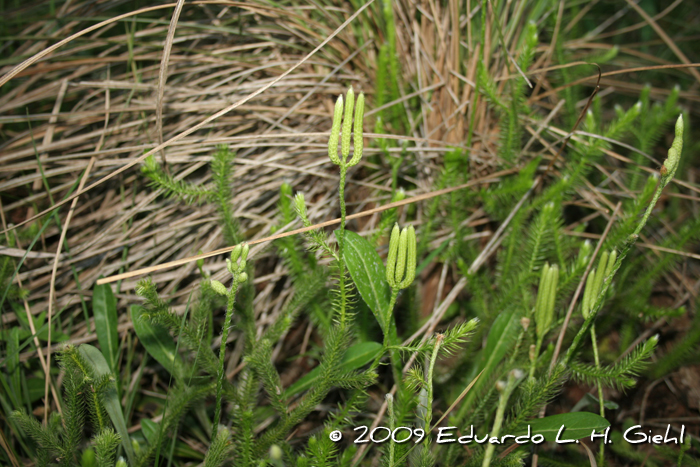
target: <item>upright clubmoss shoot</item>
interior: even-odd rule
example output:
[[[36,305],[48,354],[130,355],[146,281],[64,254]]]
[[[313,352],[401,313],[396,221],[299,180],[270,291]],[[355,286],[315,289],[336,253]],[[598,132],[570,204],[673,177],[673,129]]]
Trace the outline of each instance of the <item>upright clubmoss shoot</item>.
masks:
[[[413,226],[404,227],[402,231],[396,223],[391,233],[385,272],[387,282],[391,289],[391,295],[388,307],[381,317],[380,325],[384,333],[384,346],[385,350],[397,342],[396,328],[393,311],[400,290],[408,288],[415,278],[417,251],[416,235]],[[395,381],[398,385],[401,380],[397,355],[392,350],[391,354],[392,366],[394,370]]]
[[[638,236],[647,221],[663,190],[670,182],[673,178],[679,166],[683,145],[684,120],[681,114],[676,121],[674,139],[671,146],[668,151],[668,155],[660,170],[660,179],[655,194],[644,215],[642,220],[639,224],[633,235]]]
[[[660,171],[662,178],[662,183],[664,187],[667,185],[674,176],[679,165],[683,143],[683,138],[684,124],[682,115],[680,115],[677,120],[675,126],[675,132],[674,139],[671,146],[668,151],[668,155]]]
[[[550,266],[547,262],[541,270],[540,280],[534,313],[535,322],[536,344],[530,349],[530,372],[529,377],[533,380],[536,367],[536,362],[545,336],[549,331],[552,325],[555,315],[554,311],[557,287],[559,276],[559,267],[555,265]]]
[[[601,254],[597,269],[592,269],[587,279],[582,304],[582,313],[585,319],[589,317],[601,291],[605,278],[611,275],[617,258],[617,252],[613,249],[611,252],[605,251]],[[601,367],[597,343],[595,321],[591,325],[590,332],[594,356],[595,367],[598,372]],[[596,378],[596,384],[598,393],[599,407],[601,417],[605,416],[604,400],[601,380]],[[603,463],[604,447],[602,444],[599,451],[599,462]]]
[[[339,277],[340,295],[340,321],[343,326],[346,321],[346,304],[347,300],[345,282],[345,266],[343,254],[344,248],[344,233],[346,221],[345,189],[347,169],[357,164],[361,160],[363,149],[363,127],[362,123],[364,112],[364,94],[360,93],[355,107],[354,89],[350,87],[347,92],[345,101],[340,95],[335,104],[333,120],[329,139],[328,154],[330,160],[340,167],[339,200],[341,215],[340,227],[337,232]],[[349,161],[353,121],[354,119],[354,148],[352,157]],[[341,148],[340,157],[338,153],[338,143],[339,139]]]
[[[245,271],[247,256],[249,252],[249,247],[247,243],[243,243],[236,246],[232,251],[230,257],[226,259],[226,265],[227,269],[231,274],[233,279],[229,290],[220,282],[215,280],[210,281],[213,290],[220,295],[227,297],[227,307],[224,322],[222,326],[220,347],[219,352],[219,359],[218,374],[216,388],[216,403],[212,434],[212,443],[216,440],[217,431],[221,416],[222,394],[223,383],[225,378],[225,371],[224,373],[226,344],[229,334],[237,290],[239,286],[247,281],[248,277]]]

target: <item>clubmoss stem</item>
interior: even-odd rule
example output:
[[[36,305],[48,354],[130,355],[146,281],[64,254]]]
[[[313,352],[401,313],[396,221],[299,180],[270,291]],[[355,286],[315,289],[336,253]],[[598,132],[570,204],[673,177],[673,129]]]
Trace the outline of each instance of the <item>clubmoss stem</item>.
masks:
[[[519,370],[512,370],[509,374],[507,382],[505,384],[501,381],[496,383],[500,393],[499,403],[496,414],[493,427],[489,435],[492,438],[498,438],[503,421],[504,415],[508,400],[516,385],[517,380],[520,378],[522,372]],[[495,449],[495,444],[488,443],[486,449],[482,467],[487,467],[490,465]]]
[[[226,342],[229,334],[231,319],[232,319],[236,293],[238,286],[237,280],[235,279],[228,293],[227,308],[221,334],[221,342],[219,352],[219,362],[218,375],[216,387],[216,402],[212,433],[212,440],[216,437],[221,416],[222,394],[223,383],[225,376],[224,372],[225,360]]]
[[[600,362],[595,327],[595,323],[593,323],[590,330],[596,370],[600,371]],[[600,379],[596,379],[596,383],[597,387],[599,404],[600,416],[604,418],[605,416],[604,396]],[[601,443],[598,455],[598,464],[603,467],[604,464],[604,447],[605,443]]]

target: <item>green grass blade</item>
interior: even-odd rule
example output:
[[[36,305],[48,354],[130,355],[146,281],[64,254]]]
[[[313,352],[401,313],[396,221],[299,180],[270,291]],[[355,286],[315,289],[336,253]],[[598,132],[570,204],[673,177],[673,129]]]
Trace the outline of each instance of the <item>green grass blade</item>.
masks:
[[[461,407],[457,417],[460,421],[464,417],[484,385],[489,379],[492,373],[500,363],[506,354],[512,347],[519,325],[519,320],[517,315],[512,312],[506,312],[499,315],[494,322],[491,328],[483,354],[482,362],[477,370],[483,373],[472,390],[467,396]]]
[[[347,351],[340,366],[341,373],[345,373],[356,370],[369,363],[382,351],[382,344],[375,342],[363,342],[350,347]],[[309,389],[314,385],[321,375],[321,367],[316,367],[289,387],[285,392],[284,397],[288,398]]]
[[[139,339],[149,354],[157,360],[163,367],[174,375],[178,379],[182,376],[181,372],[183,365],[177,353],[175,341],[165,328],[153,324],[142,317],[143,313],[143,308],[139,306],[131,306],[131,313],[134,329]]]
[[[117,375],[117,365],[119,350],[119,342],[117,330],[118,319],[117,318],[117,302],[110,285],[106,284],[94,286],[92,304],[95,323],[95,328],[102,353],[106,360],[111,371]]]
[[[130,465],[134,465],[135,457],[121,405],[117,392],[115,383],[112,381],[104,396],[102,402],[104,407],[121,438],[122,445],[126,453]],[[88,344],[83,344],[77,349],[91,366],[96,377],[111,373],[108,363],[100,351],[96,348]]]

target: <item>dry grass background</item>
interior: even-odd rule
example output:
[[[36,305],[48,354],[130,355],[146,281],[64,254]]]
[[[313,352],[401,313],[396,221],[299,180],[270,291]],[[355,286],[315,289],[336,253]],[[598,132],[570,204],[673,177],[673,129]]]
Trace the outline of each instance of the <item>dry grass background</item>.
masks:
[[[165,34],[169,31],[167,12],[158,21],[135,17],[143,25],[135,35],[128,32],[103,37],[107,31],[133,28],[132,17],[105,26],[72,41],[12,77],[20,83],[0,98],[0,123],[26,123],[25,130],[14,131],[5,125],[2,153],[3,228],[19,224],[68,195],[78,180],[88,187],[124,165],[133,164],[160,141],[169,141],[214,113],[241,100],[278,78],[336,30],[351,13],[346,7],[327,8],[326,24],[310,19],[308,5],[286,11],[254,3],[198,2],[183,9],[167,62],[167,82],[160,81]],[[333,102],[348,84],[371,95],[376,71],[368,65],[376,62],[376,43],[347,27],[299,68],[251,100],[155,153],[159,159],[165,158],[174,176],[206,185],[210,180],[206,167],[217,144],[228,144],[237,151],[234,207],[245,239],[265,238],[276,221],[280,185],[286,181],[312,199],[311,218],[320,222],[337,216],[337,174],[325,156]],[[59,210],[61,227],[51,220],[17,278],[30,293],[32,315],[48,309],[52,271],[61,233],[65,231],[65,246],[61,249],[55,276],[55,304],[75,344],[97,340],[91,324],[70,328],[69,324],[82,314],[81,301],[90,302],[90,290],[98,278],[225,247],[213,207],[184,208],[145,188],[137,165],[79,197],[70,222],[66,222],[68,206]],[[436,11],[441,20],[408,25],[407,13],[397,7],[402,24],[398,37],[404,69],[421,80],[420,96],[434,90],[431,101],[423,100],[426,123],[408,136],[388,135],[412,142],[418,176],[409,180],[419,187],[408,196],[430,192],[439,166],[434,161],[463,135],[474,76],[460,76],[454,55],[455,41],[446,36],[444,25],[449,24],[450,10]],[[358,212],[388,201],[391,192],[389,167],[372,166],[372,178],[362,179],[358,170],[349,177],[349,212]],[[58,20],[31,24],[20,35],[47,38],[23,43],[14,53],[14,63],[44,50],[50,43],[83,30],[84,23]],[[184,303],[200,273],[194,263],[153,275],[163,293]],[[279,309],[282,300],[270,293],[285,276],[274,254],[255,254],[268,272],[255,280],[266,286],[256,302],[259,311]],[[95,16],[112,9],[113,4],[72,3],[57,12],[57,17]],[[117,284],[121,310],[134,301],[135,278]],[[223,257],[207,263],[205,269],[219,273],[223,268]],[[222,18],[239,18],[244,27],[219,26]],[[17,248],[5,252],[22,258],[29,241],[21,241]],[[379,219],[376,215],[359,227],[370,231]],[[486,152],[477,158],[487,168],[493,155]],[[5,326],[12,324],[17,317],[10,313],[2,315]],[[121,334],[129,330],[129,319],[122,313]],[[368,109],[368,128],[377,109]],[[162,112],[162,135],[156,122]],[[1,73],[13,72],[8,64]]]
[[[18,76],[31,78],[2,97],[0,107],[4,122],[31,121],[31,129],[9,134],[2,150],[3,179],[0,189],[16,200],[3,206],[5,225],[17,224],[65,196],[76,180],[86,177],[88,186],[124,164],[132,163],[160,139],[169,140],[218,111],[268,84],[308,53],[310,45],[333,32],[321,24],[313,24],[314,32],[304,25],[307,7],[288,13],[273,8],[255,7],[244,9],[206,4],[188,7],[180,21],[168,64],[168,78],[162,90],[162,137],[157,130],[157,98],[166,19],[151,21],[134,36],[127,33],[100,40],[107,29],[124,27],[124,23],[114,23],[74,41]],[[275,219],[279,188],[284,180],[296,187],[311,187],[310,198],[320,197],[311,215],[321,220],[336,208],[332,187],[338,182],[324,158],[329,107],[348,81],[360,88],[368,88],[366,75],[337,69],[342,57],[357,45],[352,34],[339,35],[338,40],[268,91],[166,148],[164,154],[174,176],[205,184],[210,180],[205,169],[217,144],[227,143],[237,151],[235,211],[246,239],[265,236]],[[81,297],[88,297],[97,277],[219,248],[223,239],[212,207],[186,208],[163,199],[145,187],[136,167],[80,197],[69,225],[65,226],[66,208],[61,211],[61,230],[65,230],[67,250],[62,249],[56,276],[56,307],[65,319],[80,308]],[[31,255],[18,279],[31,293],[33,314],[47,309],[52,266],[58,247],[59,227],[52,223],[41,237],[40,255]],[[191,281],[200,275],[193,264],[153,276],[166,294],[187,295]],[[60,38],[80,30],[82,25],[73,21],[51,33],[55,26],[48,21],[42,30],[30,25],[23,33]],[[217,18],[238,14],[246,24],[243,36],[228,28],[217,28]],[[76,5],[57,15],[98,14],[92,2]],[[48,45],[45,40],[20,47],[14,56],[30,56]],[[133,302],[135,280],[120,284],[120,301]],[[273,287],[283,275],[272,266],[270,275],[257,278]],[[84,329],[73,329],[83,343],[96,337]],[[273,309],[268,292],[260,297],[259,309]],[[383,190],[382,179],[355,183]],[[362,69],[368,58],[357,56],[349,68]],[[223,257],[205,267],[218,272],[223,267]],[[212,18],[209,23],[187,21],[190,15]],[[96,56],[88,60],[74,59],[82,53]],[[4,315],[4,323],[11,324],[15,317]],[[34,109],[28,116],[22,114],[25,107]],[[25,242],[12,254],[21,255]],[[109,12],[109,1],[99,8]],[[47,195],[44,176],[52,194]],[[53,109],[44,107],[53,100]]]
[[[210,183],[208,164],[217,144],[227,144],[236,151],[234,208],[244,238],[252,240],[268,237],[278,221],[279,188],[284,181],[306,194],[312,221],[320,222],[337,217],[337,172],[326,156],[333,101],[350,84],[370,97],[365,127],[371,130],[378,109],[372,105],[380,31],[372,4],[350,24],[341,26],[355,12],[347,2],[322,5],[312,2],[282,8],[266,2],[183,1],[115,21],[116,13],[130,10],[122,0],[63,2],[53,16],[31,22],[1,45],[3,90],[0,96],[0,211],[4,236],[17,236],[18,230],[7,230],[66,198],[76,186],[96,186],[78,197],[69,216],[69,202],[41,221],[49,224],[29,252],[31,236],[18,236],[15,249],[1,248],[0,253],[26,259],[16,281],[29,291],[23,309],[2,313],[3,328],[17,324],[16,312],[38,314],[48,310],[70,343],[96,342],[89,304],[96,279],[225,247],[214,207],[185,207],[146,187],[137,162],[158,144],[166,144],[155,156],[166,163],[172,175],[202,184]],[[448,147],[463,147],[471,119],[474,127],[470,163],[475,178],[497,171],[499,129],[484,97],[475,96],[474,86],[479,44],[467,31],[473,15],[481,14],[478,1],[399,1],[394,4],[401,75],[401,106],[418,97],[422,115],[421,122],[409,121],[409,133],[387,136],[408,142],[409,156],[400,170],[404,181],[413,186],[408,197],[432,192]],[[573,24],[561,24],[562,9],[553,9],[559,20],[551,36],[543,35],[529,76],[534,87],[528,102],[546,117],[542,126],[525,118],[528,141],[520,157],[528,160],[541,153],[551,160],[569,129],[559,118],[562,90],[548,80],[556,68],[589,66],[591,76],[580,82],[591,90],[596,78],[595,68],[575,60],[561,65],[554,55],[553,37]],[[623,72],[627,68],[671,65],[673,76],[689,75],[698,82],[681,90],[681,104],[696,117],[700,78],[692,61],[682,54],[671,58],[645,53],[633,43],[623,47],[610,75],[601,78],[602,95],[638,96],[644,74]],[[257,271],[256,315],[264,327],[290,296],[287,273],[279,257],[264,243],[252,251]],[[357,213],[391,201],[391,167],[364,162],[348,175],[348,213]],[[201,276],[194,262],[152,274],[161,294],[171,298],[180,312]],[[457,279],[447,266],[427,269],[422,288],[427,313],[450,304],[442,301]],[[138,302],[135,277],[117,283],[120,337],[125,345],[132,345],[127,306]],[[494,43],[483,44],[489,72],[500,87],[521,75]],[[609,192],[590,186],[577,192],[577,203],[608,219],[615,205]],[[573,57],[612,48],[605,38],[620,32],[602,25],[600,31],[565,45]],[[678,269],[668,277],[677,304],[695,300],[700,280]],[[683,189],[675,195],[691,201],[693,217],[698,215],[697,169],[692,166],[678,183]],[[59,41],[100,21],[105,24],[68,42],[22,69],[14,68]],[[478,208],[467,221],[481,230],[477,237],[489,238],[493,221]],[[4,19],[12,25],[49,4],[45,3],[9,10]],[[378,214],[358,220],[350,228],[369,234],[376,228]],[[522,28],[512,28],[505,37],[511,56],[519,56],[515,45]],[[206,260],[204,270],[223,276],[223,256]],[[617,144],[606,154],[624,163],[631,163]],[[378,154],[372,132],[366,134],[366,154]],[[498,20],[503,24],[527,2],[519,1]],[[242,104],[202,126],[206,118],[243,100]],[[62,345],[54,337],[51,348],[41,345],[44,359]],[[228,368],[235,372],[242,349],[237,346]],[[310,326],[287,338],[308,341]],[[417,226],[425,219],[424,203],[416,203]],[[663,30],[649,45],[673,42]],[[448,228],[437,233],[434,242],[439,245],[452,234]],[[670,90],[658,85],[651,90],[654,98],[666,96]],[[466,65],[460,62],[460,45],[472,51]],[[33,362],[38,352],[24,351],[20,359]],[[95,184],[126,165],[131,166],[104,183]],[[640,17],[634,30],[657,20]],[[335,33],[325,46],[308,57],[309,53]],[[282,75],[308,56],[307,60],[286,76]],[[693,252],[675,252],[697,259]],[[491,14],[488,28],[496,28]],[[624,185],[612,191],[625,193]]]

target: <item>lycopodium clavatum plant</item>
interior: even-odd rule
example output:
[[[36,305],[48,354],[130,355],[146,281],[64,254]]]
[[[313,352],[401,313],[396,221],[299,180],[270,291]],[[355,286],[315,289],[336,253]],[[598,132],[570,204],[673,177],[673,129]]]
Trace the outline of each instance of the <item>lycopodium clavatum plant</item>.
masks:
[[[396,209],[377,220],[382,231],[363,237],[348,220],[348,179],[363,169],[365,96],[350,89],[336,100],[328,143],[328,161],[338,169],[339,226],[332,234],[314,226],[315,203],[288,183],[281,184],[275,233],[296,222],[307,228],[302,237],[276,238],[273,245],[282,260],[290,290],[274,311],[261,317],[256,307],[256,254],[251,250],[232,208],[235,155],[228,146],[219,146],[211,159],[212,183],[203,185],[175,179],[149,156],[141,171],[161,194],[195,206],[214,204],[224,241],[233,248],[220,271],[200,260],[197,265],[201,279],[182,308],[171,307],[150,278],[140,280],[136,290],[143,302],[130,308],[130,322],[139,345],[162,369],[166,391],[160,414],[140,420],[140,430],[128,429],[117,378],[119,354],[112,328],[116,322],[116,300],[110,287],[94,290],[96,328],[100,349],[86,344],[61,350],[62,413],[54,412],[44,426],[25,411],[14,411],[11,418],[36,446],[36,465],[127,466],[167,465],[174,457],[190,455],[204,466],[334,466],[371,465],[367,456],[380,451],[379,463],[387,466],[488,465],[521,465],[534,453],[547,463],[551,454],[538,444],[555,441],[559,426],[568,425],[567,439],[580,440],[611,426],[606,417],[615,406],[605,391],[630,389],[645,372],[659,337],[644,339],[619,358],[611,359],[600,338],[601,325],[633,277],[623,269],[664,190],[678,171],[683,145],[683,117],[676,120],[675,137],[659,175],[650,177],[638,199],[627,204],[616,230],[608,230],[612,241],[578,241],[563,234],[564,197],[587,173],[598,140],[572,142],[578,152],[560,178],[538,190],[531,190],[539,161],[532,162],[477,196],[493,196],[483,207],[508,224],[490,269],[474,267],[480,252],[465,238],[421,239],[421,235],[436,236],[435,224]],[[443,282],[450,269],[464,278],[469,299],[436,315],[419,315],[423,281],[421,274],[436,258],[444,262]],[[570,378],[595,390],[578,404],[593,409],[548,415],[545,408]],[[608,132],[620,135],[639,115],[638,108],[621,113]],[[301,356],[286,355],[288,335],[307,329]],[[205,450],[193,454],[177,434],[191,428]],[[390,202],[405,199],[409,194],[397,185],[399,168],[392,171]],[[452,172],[443,175],[440,184],[459,176],[460,151],[451,154]],[[304,358],[306,371],[289,374],[288,364]],[[597,464],[605,464],[609,450],[597,447]],[[449,225],[458,230],[463,222],[450,214]],[[458,209],[460,198],[450,197],[448,205]],[[432,211],[436,216],[442,207],[437,201]],[[670,355],[669,366],[681,358]],[[586,125],[596,127],[590,116]]]
[[[700,459],[697,387],[700,340],[699,281],[700,201],[697,116],[700,95],[694,2],[617,1],[400,0],[195,2],[0,1],[2,66],[0,87],[0,467],[201,467],[692,466]]]
[[[490,286],[479,273],[468,273],[475,316],[408,340],[401,325],[420,272],[419,231],[412,224],[387,226],[388,244],[374,247],[381,234],[369,240],[347,228],[346,185],[350,169],[362,162],[364,97],[350,89],[336,100],[328,146],[328,158],[339,170],[338,203],[341,217],[334,241],[320,228],[304,232],[305,245],[293,236],[276,241],[295,291],[263,327],[255,316],[254,260],[230,208],[233,154],[221,145],[213,158],[214,184],[196,187],[174,179],[149,157],[142,172],[166,195],[190,203],[215,202],[225,240],[237,243],[225,261],[225,271],[211,272],[202,261],[198,266],[202,279],[183,313],[176,312],[160,297],[152,279],[140,280],[137,291],[144,303],[130,309],[134,332],[150,356],[168,372],[168,391],[163,411],[157,420],[141,420],[141,437],[127,431],[114,382],[114,360],[106,331],[110,318],[98,320],[101,351],[89,345],[68,346],[61,352],[64,409],[62,415],[54,413],[45,426],[20,410],[11,416],[36,444],[39,465],[152,465],[162,463],[184,448],[176,439],[183,421],[197,426],[208,447],[201,461],[207,466],[349,465],[363,461],[369,450],[353,442],[341,442],[343,435],[363,439],[356,427],[371,426],[370,393],[377,386],[386,391],[386,412],[378,425],[389,434],[377,449],[384,451],[383,462],[388,466],[492,465],[503,460],[516,466],[531,453],[527,443],[504,449],[503,436],[543,434],[543,440],[552,441],[558,426],[569,424],[568,438],[577,440],[607,427],[605,389],[630,389],[645,370],[659,338],[646,339],[613,364],[604,361],[595,320],[623,284],[612,285],[666,186],[677,171],[682,150],[683,118],[676,121],[675,138],[658,177],[651,177],[645,194],[651,198],[637,224],[624,223],[629,231],[618,246],[604,244],[593,267],[594,244],[562,239],[561,196],[545,188],[511,220],[513,225],[498,254],[498,278]],[[286,384],[275,352],[293,327],[305,317],[320,330],[314,368]],[[575,412],[546,416],[541,411],[570,377],[595,388],[596,412]],[[280,225],[292,224],[296,216],[306,228],[314,226],[305,195],[285,183],[280,190]],[[571,314],[573,336],[557,356],[554,346],[579,283],[580,314]],[[322,428],[290,443],[304,422],[325,405]],[[376,331],[365,324],[364,340],[358,339],[357,308],[366,307],[376,320]],[[451,378],[463,381],[460,389],[446,390],[443,385]],[[107,289],[99,291],[112,308],[117,306]],[[86,446],[82,428],[89,420],[91,437]],[[606,450],[598,447],[598,464],[606,463]],[[463,245],[446,253],[469,256]],[[447,359],[454,362],[446,374],[439,366]],[[582,349],[590,341],[592,364]],[[532,177],[531,166],[514,177]],[[369,439],[378,439],[378,431],[367,429]],[[476,333],[484,346],[469,338]],[[460,446],[472,442],[469,452]]]

